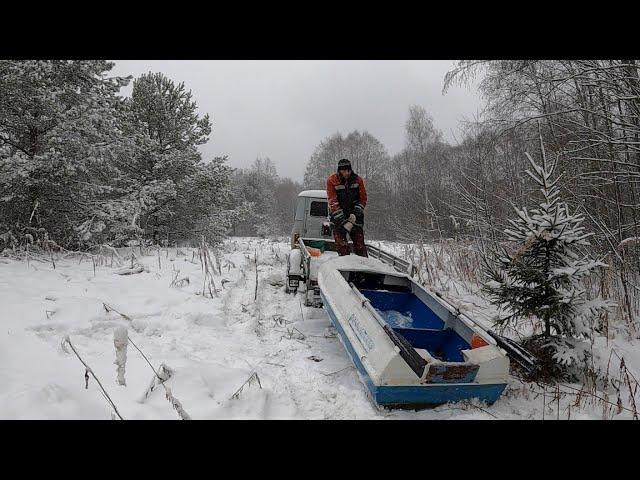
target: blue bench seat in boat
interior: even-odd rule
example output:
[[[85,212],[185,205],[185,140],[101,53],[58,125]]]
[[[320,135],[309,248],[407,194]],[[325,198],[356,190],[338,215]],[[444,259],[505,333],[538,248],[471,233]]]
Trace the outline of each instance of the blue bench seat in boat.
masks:
[[[400,334],[410,343],[413,348],[418,348],[426,350],[434,357],[442,361],[455,362],[463,362],[464,360],[461,350],[470,348],[470,345],[459,335],[453,330],[448,328],[439,330],[433,329],[403,328],[393,328],[394,332]]]

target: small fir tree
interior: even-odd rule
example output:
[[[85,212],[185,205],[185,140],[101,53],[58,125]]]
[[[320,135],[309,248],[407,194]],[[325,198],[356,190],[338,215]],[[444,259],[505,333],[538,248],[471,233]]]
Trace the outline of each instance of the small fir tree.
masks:
[[[544,350],[552,353],[552,360],[568,367],[583,358],[594,329],[593,321],[610,306],[609,302],[598,299],[588,300],[582,280],[598,268],[608,266],[599,260],[594,260],[578,253],[578,247],[590,246],[588,239],[593,233],[587,233],[582,225],[584,217],[576,213],[571,214],[566,203],[561,201],[558,183],[561,176],[553,177],[557,162],[548,162],[541,139],[542,166],[526,154],[532,169],[525,172],[539,186],[543,198],[538,207],[530,210],[516,208],[517,217],[505,231],[509,245],[488,256],[485,262],[485,271],[488,281],[484,287],[492,302],[510,314],[495,321],[500,326],[519,324],[522,320],[532,318],[541,321],[544,327],[542,338]]]

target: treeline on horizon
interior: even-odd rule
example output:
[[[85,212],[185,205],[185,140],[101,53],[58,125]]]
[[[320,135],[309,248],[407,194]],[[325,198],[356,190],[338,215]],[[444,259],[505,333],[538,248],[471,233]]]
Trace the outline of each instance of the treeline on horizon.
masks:
[[[463,61],[446,76],[445,87],[478,76],[487,107],[481,118],[464,124],[460,141],[454,145],[447,143],[428,112],[421,106],[410,106],[405,126],[405,148],[392,156],[383,144],[366,130],[332,134],[319,142],[307,164],[302,184],[280,176],[270,158],[257,158],[250,168],[231,169],[226,157],[203,159],[197,147],[208,141],[213,125],[208,115],[200,116],[187,88],[155,72],[134,79],[108,76],[113,64],[106,61],[27,61],[5,60],[0,62],[0,234],[4,245],[44,237],[66,248],[82,248],[101,243],[123,244],[131,239],[173,243],[197,240],[203,236],[215,243],[225,235],[285,235],[290,232],[296,194],[304,188],[322,188],[340,158],[350,158],[356,172],[366,180],[370,199],[366,214],[366,233],[372,239],[418,242],[450,237],[500,241],[514,209],[538,202],[540,193],[526,178],[526,153],[539,154],[538,134],[540,130],[549,156],[557,160],[562,194],[570,205],[587,214],[587,226],[596,233],[594,248],[622,260],[627,250],[617,248],[621,243],[631,249],[638,231],[640,101],[636,60],[579,61]],[[133,90],[130,98],[119,96],[120,89],[133,81]]]

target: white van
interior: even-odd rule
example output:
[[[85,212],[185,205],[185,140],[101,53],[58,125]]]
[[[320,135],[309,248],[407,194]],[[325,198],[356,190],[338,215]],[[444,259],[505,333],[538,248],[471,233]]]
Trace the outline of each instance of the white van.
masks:
[[[329,221],[329,214],[326,190],[305,190],[298,194],[295,212],[294,223],[291,238],[291,244],[292,248],[296,248],[298,238],[327,240],[332,239],[332,227]]]

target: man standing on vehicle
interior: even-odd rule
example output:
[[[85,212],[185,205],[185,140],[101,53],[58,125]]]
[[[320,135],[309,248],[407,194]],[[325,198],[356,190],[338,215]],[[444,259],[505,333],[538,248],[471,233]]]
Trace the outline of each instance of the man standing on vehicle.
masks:
[[[328,178],[326,188],[331,221],[334,227],[333,232],[337,251],[340,256],[351,254],[346,236],[348,232],[353,243],[354,253],[359,256],[368,257],[364,241],[364,233],[363,229],[364,219],[364,211],[367,201],[367,195],[363,178],[353,172],[349,159],[341,159],[338,164],[337,173],[333,174]]]

